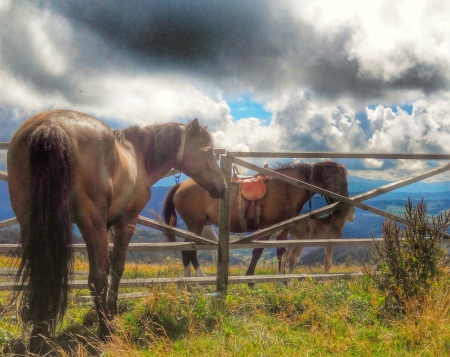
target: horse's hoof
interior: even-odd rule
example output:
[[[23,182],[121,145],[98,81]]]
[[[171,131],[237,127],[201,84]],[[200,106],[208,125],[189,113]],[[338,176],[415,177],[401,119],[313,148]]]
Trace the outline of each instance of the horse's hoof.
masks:
[[[35,336],[30,338],[29,350],[32,354],[41,355],[49,355],[53,349],[52,348],[49,343],[51,339],[41,336],[43,335],[38,335],[40,336]]]
[[[103,342],[107,343],[111,341],[113,335],[113,331],[110,320],[105,323],[107,324],[100,324],[98,332],[99,339]]]
[[[2,351],[3,355],[8,356],[26,356],[27,352],[27,347],[25,342],[20,338],[14,338],[16,339],[12,339],[9,343],[5,344]]]
[[[197,270],[196,268],[196,277],[204,277],[206,276],[202,270],[203,269],[198,268]]]

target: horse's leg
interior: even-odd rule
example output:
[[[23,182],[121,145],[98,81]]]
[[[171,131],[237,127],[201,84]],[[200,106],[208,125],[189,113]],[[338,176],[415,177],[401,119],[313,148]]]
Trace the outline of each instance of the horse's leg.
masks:
[[[281,264],[279,270],[279,274],[284,274],[285,272],[286,262],[290,259],[292,251],[292,249],[287,249],[285,253],[283,255],[281,260]]]
[[[204,237],[214,241],[217,243],[218,243],[218,237],[214,230],[214,229],[211,224],[206,224],[208,225],[205,225],[202,231],[201,235]],[[212,262],[214,266],[217,266],[217,250],[212,250],[211,252],[212,258]]]
[[[329,273],[332,263],[332,255],[334,250],[334,246],[327,246],[325,249],[325,266],[324,271],[327,275]]]
[[[184,270],[184,276],[187,277],[191,276],[190,272],[190,268],[189,264],[192,264],[195,270],[197,277],[204,277],[205,275],[201,268],[198,260],[198,256],[197,251],[193,250],[194,251],[182,251],[182,255]],[[194,234],[201,235],[204,226],[204,222],[200,224],[191,225],[193,224],[188,225],[188,230]]]
[[[286,250],[286,248],[284,247],[278,247],[277,250],[277,256],[279,272],[281,269],[282,258]],[[286,240],[287,238],[288,232],[288,228],[281,233],[281,234],[276,237],[276,240]],[[284,269],[283,272],[284,274]]]
[[[191,261],[192,256],[191,251],[182,251],[181,253],[182,257],[183,267],[184,277],[191,277],[190,263]]]
[[[197,251],[189,251],[187,255],[188,255],[189,259],[195,270],[195,273],[197,277],[205,277],[205,275],[200,266],[200,264],[198,260],[198,256]]]
[[[296,248],[293,253],[289,258],[289,274],[293,274],[294,271],[299,257],[303,249],[302,247],[296,247]]]
[[[106,222],[95,214],[87,216],[88,209],[85,207],[84,215],[85,219],[80,220],[77,224],[85,241],[88,254],[89,266],[89,274],[88,281],[90,293],[93,298],[96,309],[99,319],[99,335],[102,340],[106,340],[111,335],[110,324],[108,317],[109,314],[106,299],[107,299],[109,260],[108,250],[109,244]]]
[[[113,250],[110,256],[110,279],[107,300],[109,314],[108,318],[111,320],[117,313],[117,305],[119,284],[124,271],[127,249],[134,232],[136,221],[131,222],[122,222],[114,224],[112,232],[113,234],[112,238],[114,245]]]
[[[252,254],[252,258],[247,271],[245,276],[254,275],[254,273],[256,265],[260,258],[263,252],[264,248],[254,248]],[[260,239],[258,240],[269,240],[270,237],[265,237]]]

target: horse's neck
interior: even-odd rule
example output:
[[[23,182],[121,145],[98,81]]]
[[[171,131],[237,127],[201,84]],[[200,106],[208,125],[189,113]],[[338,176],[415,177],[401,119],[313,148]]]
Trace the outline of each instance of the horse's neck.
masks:
[[[174,167],[181,141],[181,132],[177,125],[167,124],[162,124],[140,129],[137,131],[126,133],[126,137],[133,145],[136,152],[140,152],[144,163],[147,174],[149,187],[166,175]]]
[[[330,223],[331,222],[336,222],[336,224],[341,224],[342,226],[345,222],[350,211],[351,207],[349,206],[343,206],[345,207],[341,209],[333,212],[328,216],[326,217],[321,217],[324,219],[328,219]]]
[[[287,190],[292,190],[292,197],[295,197],[296,204],[299,212],[307,201],[315,194],[310,191],[291,184],[286,183]],[[308,165],[305,164],[304,167],[286,170],[281,171],[280,173],[293,178],[297,180],[302,181],[308,183],[311,181],[307,171]]]
[[[164,124],[168,126],[161,133],[157,133],[155,142],[154,153],[156,159],[153,164],[148,166],[148,175],[151,186],[152,185],[163,177],[173,168],[174,168],[178,152],[181,142],[181,137],[180,130],[177,126]],[[167,138],[163,138],[164,134]],[[160,155],[162,155],[163,159],[162,160]]]
[[[298,240],[304,240],[309,238],[309,236],[310,220],[303,222],[289,229],[289,233],[291,237],[291,239]]]

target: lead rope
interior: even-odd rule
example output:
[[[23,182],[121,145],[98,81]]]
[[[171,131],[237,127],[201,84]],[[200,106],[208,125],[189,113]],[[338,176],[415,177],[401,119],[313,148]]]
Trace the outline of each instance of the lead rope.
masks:
[[[180,181],[181,173],[181,171],[177,174],[174,173],[173,176],[175,178],[175,182],[177,186],[178,185]]]

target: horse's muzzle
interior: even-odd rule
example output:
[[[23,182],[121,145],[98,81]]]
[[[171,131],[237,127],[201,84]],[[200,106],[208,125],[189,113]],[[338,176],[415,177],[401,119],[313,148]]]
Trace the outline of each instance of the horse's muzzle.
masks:
[[[227,189],[227,187],[225,183],[223,183],[223,185],[218,186],[220,187],[215,187],[215,186],[210,189],[209,192],[210,197],[216,199],[222,198],[225,194]]]

